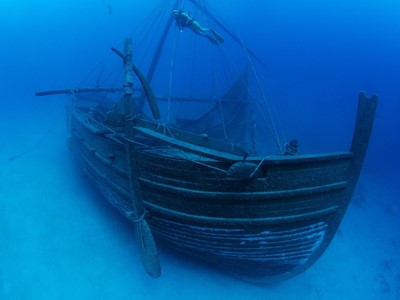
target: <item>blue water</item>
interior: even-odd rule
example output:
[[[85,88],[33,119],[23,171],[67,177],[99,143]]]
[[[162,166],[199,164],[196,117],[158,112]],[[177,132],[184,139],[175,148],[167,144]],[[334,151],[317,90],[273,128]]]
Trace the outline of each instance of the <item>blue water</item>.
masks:
[[[1,67],[0,72],[0,137],[1,141],[0,202],[0,299],[305,299],[400,299],[400,191],[398,182],[400,113],[400,2],[392,0],[266,1],[217,1],[209,4],[210,9],[239,34],[243,40],[265,63],[267,67],[258,69],[266,85],[266,93],[288,138],[298,138],[303,152],[347,150],[351,142],[358,92],[379,93],[380,100],[367,159],[354,199],[333,242],[321,259],[308,271],[288,281],[268,286],[247,284],[161,248],[160,252],[163,274],[159,280],[148,279],[141,268],[131,226],[99,199],[66,146],[64,107],[67,99],[61,97],[35,98],[34,91],[78,86],[101,60],[107,59],[107,64],[114,64],[119,59],[109,55],[110,47],[121,47],[122,41],[160,1],[67,0],[53,1],[3,0],[0,4]],[[17,159],[8,161],[15,154]]]

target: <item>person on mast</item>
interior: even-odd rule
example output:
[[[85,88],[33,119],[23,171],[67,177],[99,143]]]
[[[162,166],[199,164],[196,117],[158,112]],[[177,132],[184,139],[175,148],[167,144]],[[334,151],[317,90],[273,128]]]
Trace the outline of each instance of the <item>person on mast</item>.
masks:
[[[190,13],[180,10],[173,10],[172,13],[174,15],[176,23],[179,29],[182,30],[185,28],[189,28],[190,29],[194,32],[208,39],[213,43],[216,45],[218,45],[224,41],[224,40],[221,35],[214,30],[215,29],[206,28],[200,25],[200,23],[193,18],[190,14]]]

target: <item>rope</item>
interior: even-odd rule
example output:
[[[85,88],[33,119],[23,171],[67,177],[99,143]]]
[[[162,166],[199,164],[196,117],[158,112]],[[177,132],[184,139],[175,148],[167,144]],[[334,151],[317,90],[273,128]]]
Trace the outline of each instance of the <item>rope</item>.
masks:
[[[201,165],[208,168],[227,174],[227,170],[222,169],[202,163],[198,161],[196,161],[187,157],[185,152],[182,150],[169,146],[168,149],[172,149],[175,150],[180,151],[180,153],[185,155],[178,155],[165,150],[164,149],[160,147],[150,146],[146,144],[141,143],[135,140],[130,139],[123,137],[126,141],[134,143],[137,145],[142,147],[142,149],[157,149],[157,153],[163,153],[179,159],[184,159],[191,162],[195,164]],[[118,134],[121,136],[123,135]]]
[[[222,99],[223,98],[219,97],[219,107],[221,115],[223,129],[225,140],[228,140],[227,131],[226,129],[225,118],[222,106]]]
[[[194,160],[187,157],[185,152],[183,150],[174,148],[170,146],[169,145],[168,149],[179,150],[181,154],[180,156],[170,152],[168,152],[159,147],[150,146],[146,144],[141,143],[136,140],[131,139],[124,136],[120,133],[117,132],[111,128],[98,122],[99,121],[93,120],[96,122],[101,125],[106,129],[115,134],[118,135],[128,142],[130,142],[140,146],[145,149],[157,149],[158,152],[161,152],[172,156],[176,158],[182,158],[187,160],[193,163],[201,165],[211,169],[216,170],[222,172],[226,174],[227,172],[228,171],[222,169],[205,164]],[[163,127],[164,132],[163,134],[167,136],[167,132],[169,132],[170,136],[175,139],[170,129],[167,125],[163,124],[158,125]]]
[[[282,154],[282,146],[280,142],[279,135],[278,135],[276,127],[272,117],[271,111],[267,100],[265,94],[258,76],[253,63],[247,50],[238,32],[238,38],[239,38],[248,60],[251,66],[257,82],[257,84],[261,93],[268,112],[269,118],[271,122],[273,131],[273,135],[280,151]]]
[[[166,9],[166,5],[167,6],[169,1],[167,0],[161,0],[158,5],[156,5],[152,11],[142,19],[142,20],[131,32],[131,36],[135,35],[135,31],[139,33],[141,37],[142,38],[138,39],[135,45],[143,45],[143,42],[149,37],[153,37],[154,39],[154,35],[149,35],[149,34],[155,26],[156,22],[148,22],[148,20],[158,20],[162,19],[160,18],[162,11]],[[144,55],[148,54],[147,50]]]
[[[140,40],[139,38],[135,44],[137,51],[139,52],[135,55],[140,55],[141,46],[145,45],[144,41],[150,37],[151,39],[147,45],[147,49],[143,52],[143,56],[148,55],[152,42],[157,36],[157,34],[151,34],[152,30],[157,33],[160,26],[162,25],[163,21],[162,15],[168,10],[170,0],[160,0],[158,5],[146,16],[143,19],[131,32],[131,36],[135,31],[140,33],[142,37]],[[100,62],[93,67],[81,81],[77,86],[80,87],[88,81],[97,70],[105,65],[105,61],[109,60],[109,59],[113,53],[109,51]],[[113,74],[116,78],[117,71],[120,67],[119,63],[102,81],[97,80],[98,84],[102,84],[109,80]],[[158,20],[158,22],[148,22],[148,20]],[[137,61],[144,61],[144,59],[139,59],[138,57]],[[145,26],[149,26],[146,28]]]
[[[128,142],[134,143],[134,144],[139,146],[143,149],[153,149],[157,150],[157,153],[163,153],[179,159],[184,159],[191,162],[219,172],[226,174],[228,173],[226,170],[209,165],[193,159],[189,158],[183,150],[175,148],[169,146],[168,149],[173,149],[180,153],[180,155],[174,154],[173,152],[167,151],[160,147],[150,146],[146,144],[141,143],[136,140],[128,138],[127,137],[98,121],[93,119],[92,121],[100,125],[105,129],[109,130],[112,133],[119,136]],[[175,138],[172,133],[169,127],[164,124],[160,124],[163,128],[164,133],[163,134],[167,136],[167,131],[171,137]],[[261,165],[264,160],[269,157],[265,157],[260,163],[254,172],[255,173]],[[131,118],[134,119],[134,117]]]
[[[175,33],[175,36],[174,41],[172,46],[173,48],[172,49],[170,65],[169,84],[169,89],[167,107],[167,118],[166,122],[169,123],[170,121],[170,112],[171,102],[172,88],[173,74],[174,64],[176,52],[176,47],[180,35]]]
[[[148,16],[143,20],[142,24],[149,24],[148,28],[143,28],[140,33],[141,38],[135,43],[135,49],[137,49],[137,57],[136,61],[146,61],[145,57],[149,55],[151,47],[154,45],[154,40],[158,37],[158,33],[162,31],[160,29],[164,24],[164,20],[162,16],[170,13],[171,9],[169,6],[169,0],[164,0],[164,2],[156,7],[149,16]],[[148,22],[147,20],[157,20],[153,22]],[[146,48],[141,46],[145,45],[147,44]],[[149,41],[146,43],[146,39]]]
[[[226,141],[228,140],[225,117],[223,110],[222,102],[222,98],[220,97],[218,97],[218,104],[221,116],[223,133],[224,133],[224,137]],[[212,95],[213,97],[216,93],[217,87],[219,85],[218,78],[215,66],[216,65],[215,60],[215,56],[213,55],[211,55],[212,59],[212,63],[213,69],[212,67],[213,73],[213,79],[214,77],[213,83],[212,81],[213,87]],[[212,49],[211,47],[211,52],[213,52],[213,48],[215,48],[214,46]]]
[[[44,134],[34,145],[28,148],[20,153],[10,156],[8,159],[9,162],[13,161],[31,152],[37,148],[41,143],[45,141],[48,136],[52,133],[64,112],[64,108],[59,114],[56,119]]]
[[[77,100],[76,93],[71,89],[72,100],[71,101],[71,106],[69,114],[68,123],[68,134],[67,141],[69,146],[70,146],[71,140],[71,135],[72,129],[71,131],[72,125],[72,112],[75,106],[76,100]]]
[[[89,72],[78,85],[78,87],[80,87],[87,81],[89,77],[91,77],[93,73],[101,67],[104,66],[105,61],[113,54],[110,51],[96,66],[92,68]]]
[[[138,223],[144,220],[145,219],[146,211],[144,210],[142,214],[139,217],[135,218],[135,213],[132,211],[128,211],[125,213],[127,218],[134,223]]]
[[[229,173],[226,170],[212,166],[208,165],[204,163],[199,162],[201,161],[196,161],[187,157],[186,156],[186,152],[183,152],[185,151],[179,149],[182,155],[183,156],[175,156],[181,158],[183,158],[182,157],[187,160],[195,164],[197,164],[211,169],[216,170],[225,174]],[[172,148],[170,149],[176,149],[174,148],[170,147]],[[177,148],[176,150],[178,150]]]
[[[249,178],[252,178],[256,173],[265,160],[273,156],[271,155],[264,157],[260,162],[252,173]]]

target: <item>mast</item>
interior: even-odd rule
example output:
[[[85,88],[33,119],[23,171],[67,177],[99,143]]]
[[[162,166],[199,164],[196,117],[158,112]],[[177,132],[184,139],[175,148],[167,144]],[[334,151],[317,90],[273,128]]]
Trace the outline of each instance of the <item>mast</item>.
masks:
[[[147,76],[147,82],[151,83],[157,66],[168,34],[174,20],[174,18],[171,13],[165,26],[152,59],[149,70]],[[233,33],[224,25],[216,18],[212,15],[202,6],[195,0],[187,0],[190,2],[198,9],[208,16],[225,32],[237,43],[245,49],[248,53],[248,54],[259,62],[265,67],[266,67],[265,63],[261,59],[257,57],[253,51],[244,46],[240,38]],[[177,0],[173,6],[173,10],[178,9],[182,1],[183,0]]]
[[[150,84],[151,83],[157,66],[160,58],[161,57],[161,53],[163,49],[167,36],[170,29],[174,20],[174,18],[171,13],[162,33],[161,38],[158,43],[157,47],[153,56],[152,60],[147,76],[147,80]],[[178,8],[181,2],[181,0],[177,0],[174,5],[173,10]]]
[[[142,263],[146,271],[151,277],[156,278],[160,277],[161,271],[160,263],[154,238],[146,219],[146,212],[143,204],[141,188],[139,180],[140,173],[140,169],[137,162],[138,158],[136,149],[133,124],[132,109],[133,80],[134,70],[132,60],[132,42],[130,38],[125,39],[124,53],[119,55],[123,56],[124,68],[124,110],[126,120],[125,125],[125,132],[127,140],[126,146],[126,150],[129,175],[131,206],[132,210],[128,213],[131,220],[135,225],[138,241],[140,248],[140,252]],[[115,49],[114,52],[119,53]]]

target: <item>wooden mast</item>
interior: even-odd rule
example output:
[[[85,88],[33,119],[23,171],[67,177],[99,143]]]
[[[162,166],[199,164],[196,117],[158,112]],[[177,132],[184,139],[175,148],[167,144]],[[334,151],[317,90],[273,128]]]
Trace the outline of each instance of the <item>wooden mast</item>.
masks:
[[[151,83],[163,49],[168,33],[171,27],[174,20],[174,18],[171,13],[164,28],[164,29],[152,59],[149,70],[146,77],[148,82]],[[190,2],[198,9],[208,16],[225,32],[237,43],[242,46],[241,40],[226,27],[195,0],[187,0]],[[264,62],[259,58],[249,49],[245,47],[246,51],[254,58],[258,61],[265,67]],[[178,9],[182,0],[177,0],[173,6],[173,10]]]
[[[137,164],[137,153],[135,143],[133,142],[134,138],[133,125],[132,108],[133,78],[134,74],[132,65],[132,42],[130,38],[125,39],[124,54],[124,108],[126,120],[126,125],[125,129],[127,141],[126,147],[127,151],[127,157],[129,169],[130,189],[132,209],[128,217],[135,223],[136,235],[139,240],[141,259],[146,272],[153,278],[158,278],[161,274],[161,268],[154,239],[150,228],[145,217],[145,210],[143,206],[141,189],[139,179],[139,174],[140,170]]]
[[[151,62],[149,70],[146,78],[149,83],[151,83],[153,77],[160,58],[168,33],[171,27],[174,20],[174,18],[172,15],[172,10],[171,13],[162,33],[161,37],[159,41]],[[181,0],[177,0],[174,5],[173,9],[178,9],[179,6],[181,2]]]

